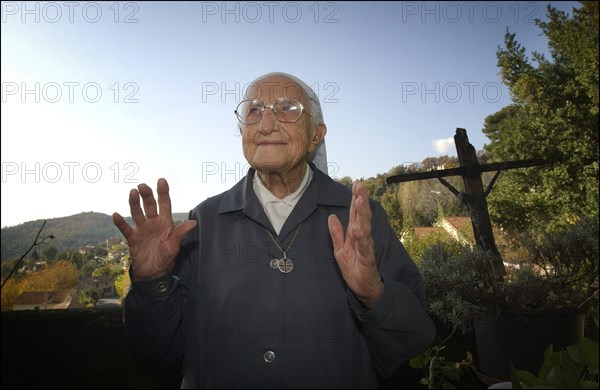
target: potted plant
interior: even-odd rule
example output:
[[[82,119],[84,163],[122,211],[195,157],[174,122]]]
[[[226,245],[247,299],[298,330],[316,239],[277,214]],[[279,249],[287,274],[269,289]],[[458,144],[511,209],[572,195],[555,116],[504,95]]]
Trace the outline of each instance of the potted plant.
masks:
[[[523,240],[524,254],[520,264],[513,266],[507,265],[506,275],[502,278],[495,278],[491,266],[494,254],[480,250],[464,247],[456,251],[442,244],[429,247],[423,254],[420,264],[428,301],[428,309],[432,316],[450,328],[466,333],[474,331],[477,346],[476,359],[479,371],[487,376],[507,380],[510,375],[510,363],[536,373],[542,362],[540,357],[547,345],[552,344],[557,348],[579,343],[584,335],[585,314],[591,313],[597,331],[598,301],[598,219],[595,217],[581,220],[566,229],[552,233],[540,238]]]
[[[562,350],[554,351],[553,345],[549,345],[544,352],[544,361],[537,375],[526,370],[522,370],[511,366],[511,388],[516,389],[539,388],[574,389],[599,389],[599,343],[588,338],[584,337],[579,345],[571,345]]]

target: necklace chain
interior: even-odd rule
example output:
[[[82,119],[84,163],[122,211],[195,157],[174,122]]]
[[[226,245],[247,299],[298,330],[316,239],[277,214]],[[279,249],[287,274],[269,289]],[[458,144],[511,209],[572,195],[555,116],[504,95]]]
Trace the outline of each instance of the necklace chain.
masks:
[[[271,232],[266,228],[265,229],[272,240],[276,245],[281,252],[282,252],[284,260],[285,259],[287,259],[286,253],[288,252],[292,245],[302,225],[302,223],[301,223],[296,230],[286,250],[284,251],[282,247],[279,244]]]

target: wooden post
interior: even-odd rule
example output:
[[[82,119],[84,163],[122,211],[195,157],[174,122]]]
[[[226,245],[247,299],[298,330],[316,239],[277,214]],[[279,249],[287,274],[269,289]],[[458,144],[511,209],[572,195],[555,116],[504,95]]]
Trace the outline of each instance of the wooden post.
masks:
[[[483,249],[489,251],[495,255],[492,266],[495,278],[502,278],[506,273],[503,261],[497,248],[495,242],[491,222],[488,211],[487,203],[479,166],[475,149],[469,142],[467,135],[466,130],[462,128],[457,128],[454,138],[460,165],[466,170],[462,176],[465,189],[461,200],[468,208],[470,212],[473,231],[477,245]]]
[[[503,261],[495,243],[491,222],[488,211],[486,197],[491,190],[501,170],[546,165],[546,161],[539,159],[513,161],[492,163],[484,165],[479,165],[475,149],[469,142],[465,129],[457,128],[454,139],[460,164],[459,168],[402,174],[388,177],[386,181],[388,184],[418,180],[436,178],[466,205],[471,215],[471,220],[477,246],[494,254],[491,266],[496,278],[501,280],[506,273]],[[446,176],[462,175],[465,192],[460,192],[449,183],[442,178]],[[484,191],[481,173],[496,170],[496,174],[488,185],[488,189]]]

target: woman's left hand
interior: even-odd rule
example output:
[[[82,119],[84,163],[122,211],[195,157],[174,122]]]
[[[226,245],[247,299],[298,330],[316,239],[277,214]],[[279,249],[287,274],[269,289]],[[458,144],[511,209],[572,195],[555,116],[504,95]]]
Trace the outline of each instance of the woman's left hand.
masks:
[[[328,219],[328,225],[333,244],[334,254],[343,276],[348,286],[366,307],[372,308],[383,291],[383,282],[377,269],[374,250],[374,245],[371,233],[371,224],[372,214],[367,193],[362,182],[354,182],[352,189],[352,198],[349,215],[349,222],[345,237],[341,221],[334,215],[330,215]]]

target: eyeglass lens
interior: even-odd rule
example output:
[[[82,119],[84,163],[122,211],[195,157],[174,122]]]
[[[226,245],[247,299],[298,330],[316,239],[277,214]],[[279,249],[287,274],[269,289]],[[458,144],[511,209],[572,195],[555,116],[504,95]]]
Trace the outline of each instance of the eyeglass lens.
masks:
[[[273,102],[272,106],[273,112],[277,118],[279,120],[283,122],[296,122],[302,114],[302,106],[300,102],[294,99],[280,98]],[[236,111],[236,113],[241,121],[246,124],[253,124],[258,122],[262,119],[263,111],[270,106],[265,106],[263,102],[256,100],[249,100],[241,102]]]

